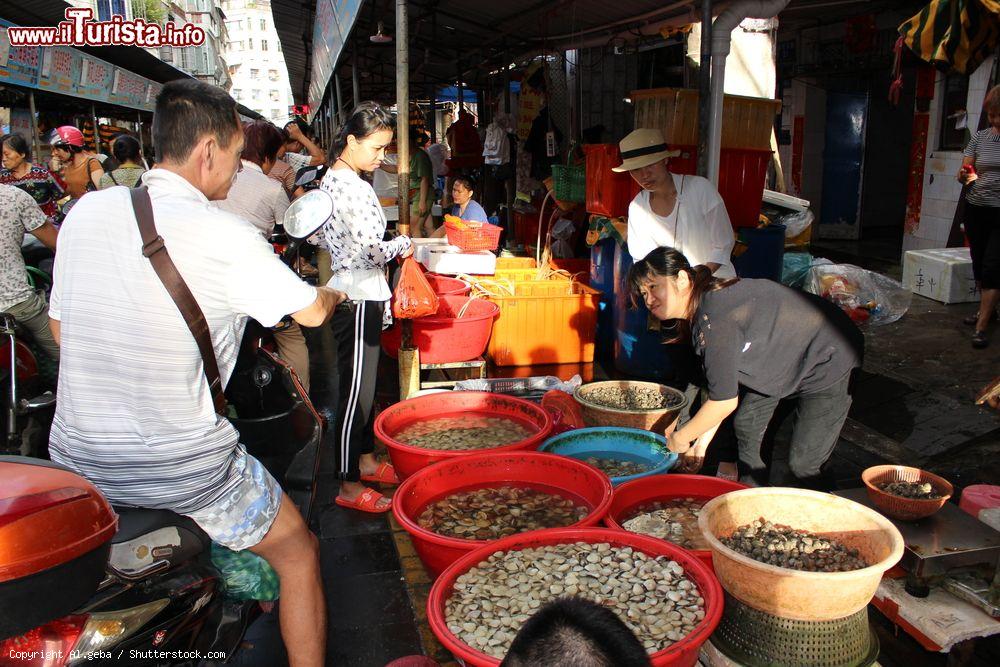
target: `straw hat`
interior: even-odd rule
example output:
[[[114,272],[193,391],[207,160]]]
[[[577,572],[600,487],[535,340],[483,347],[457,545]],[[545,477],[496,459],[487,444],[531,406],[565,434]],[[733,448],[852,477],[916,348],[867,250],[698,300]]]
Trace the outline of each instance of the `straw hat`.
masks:
[[[662,132],[657,129],[636,129],[620,141],[620,151],[623,161],[620,166],[611,168],[615,172],[624,172],[641,168],[662,160],[680,155],[681,150],[669,150]]]

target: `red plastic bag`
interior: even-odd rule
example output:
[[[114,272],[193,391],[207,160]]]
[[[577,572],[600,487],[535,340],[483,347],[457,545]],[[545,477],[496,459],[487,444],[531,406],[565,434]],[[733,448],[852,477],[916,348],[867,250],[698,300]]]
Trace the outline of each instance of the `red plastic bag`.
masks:
[[[438,297],[425,276],[420,265],[410,256],[403,261],[399,280],[394,292],[394,297],[392,307],[393,316],[400,319],[412,319],[431,315],[437,312],[438,304]]]

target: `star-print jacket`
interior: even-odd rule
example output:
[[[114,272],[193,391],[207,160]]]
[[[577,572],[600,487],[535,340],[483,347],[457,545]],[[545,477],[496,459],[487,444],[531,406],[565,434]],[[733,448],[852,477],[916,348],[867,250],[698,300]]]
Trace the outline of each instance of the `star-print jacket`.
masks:
[[[400,236],[390,241],[382,241],[387,224],[384,212],[372,187],[350,169],[329,169],[322,180],[320,187],[332,196],[334,203],[334,213],[318,232],[319,244],[330,253],[333,276],[327,285],[346,292],[351,300],[387,301],[391,296],[385,273],[386,265],[412,246],[409,237]]]

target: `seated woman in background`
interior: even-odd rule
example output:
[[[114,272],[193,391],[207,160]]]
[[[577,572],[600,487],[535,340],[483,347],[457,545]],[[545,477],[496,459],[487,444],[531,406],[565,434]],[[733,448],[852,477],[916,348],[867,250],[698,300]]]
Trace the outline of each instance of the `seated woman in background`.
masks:
[[[474,183],[470,177],[462,175],[454,177],[451,193],[453,203],[450,214],[464,221],[488,223],[488,218],[485,211],[481,205],[473,199],[474,193]],[[440,238],[446,236],[446,230],[443,225],[431,235],[435,238]]]
[[[3,169],[0,169],[0,183],[13,186],[23,190],[32,196],[50,223],[57,223],[61,221],[61,216],[57,202],[64,194],[63,187],[46,167],[31,163],[31,155],[28,142],[19,134],[11,134],[2,138],[2,159]]]
[[[473,199],[475,184],[469,176],[456,176],[452,188],[452,200],[454,204],[451,210],[451,214],[466,221],[489,222],[485,211],[481,205]]]
[[[135,138],[127,134],[122,134],[115,139],[112,145],[113,156],[120,166],[112,171],[108,172],[101,176],[99,187],[103,189],[119,185],[131,188],[138,186],[142,174],[147,170],[142,166],[141,147],[139,141]]]

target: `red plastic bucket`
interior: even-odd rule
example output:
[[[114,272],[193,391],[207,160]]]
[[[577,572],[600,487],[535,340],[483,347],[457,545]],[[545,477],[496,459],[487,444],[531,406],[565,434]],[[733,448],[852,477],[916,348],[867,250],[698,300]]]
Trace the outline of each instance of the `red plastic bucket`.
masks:
[[[445,603],[451,595],[457,578],[498,551],[505,551],[572,542],[607,543],[617,547],[629,547],[652,556],[666,556],[677,562],[696,585],[705,601],[705,617],[690,634],[668,648],[649,655],[653,666],[674,665],[690,667],[696,664],[701,646],[713,633],[720,621],[723,609],[723,595],[721,586],[712,571],[688,551],[661,540],[628,532],[596,528],[564,528],[530,532],[512,536],[487,544],[464,556],[446,569],[432,586],[427,607],[429,623],[436,637],[456,658],[473,667],[493,667],[501,664],[498,660],[465,644],[448,629],[445,614]]]
[[[473,391],[453,391],[445,393],[420,396],[396,403],[380,413],[374,422],[374,431],[377,438],[386,445],[393,465],[400,479],[405,479],[422,468],[441,461],[493,452],[505,452],[517,450],[535,450],[549,435],[552,428],[552,421],[548,412],[540,406],[527,400],[501,394]],[[462,416],[470,414],[482,416],[507,418],[517,422],[533,431],[532,435],[524,440],[494,448],[465,451],[440,451],[411,446],[395,440],[394,435],[417,422],[438,418]]]
[[[605,515],[611,502],[612,488],[608,477],[583,462],[551,454],[517,451],[505,453],[489,453],[449,460],[421,469],[403,482],[393,496],[392,510],[397,520],[411,536],[415,550],[430,573],[435,577],[458,558],[494,540],[476,540],[447,537],[419,527],[416,519],[429,503],[460,491],[509,485],[534,487],[579,501],[591,508],[591,512],[582,520],[571,526],[578,527],[598,525]]]
[[[499,313],[499,306],[485,299],[474,299],[460,319],[456,317],[469,298],[465,296],[439,296],[439,305],[436,315],[413,319],[414,342],[420,352],[420,363],[445,363],[467,361],[477,358],[485,352],[492,330],[494,320]],[[402,336],[400,325],[396,324],[382,333],[381,340],[382,348],[389,357],[397,358]]]
[[[772,154],[770,150],[722,148],[720,154],[720,165],[718,191],[724,201],[733,227],[757,227],[765,181]],[[670,159],[669,168],[672,173],[693,175],[697,173],[697,146],[671,146],[682,151],[681,156]]]
[[[604,518],[604,524],[610,528],[625,531],[621,524],[629,519],[636,508],[643,505],[680,498],[694,498],[706,501],[729,492],[750,488],[740,483],[709,476],[699,475],[667,474],[636,479],[625,483],[615,488],[610,508]],[[711,550],[689,550],[710,568],[712,568]]]
[[[463,280],[433,273],[425,273],[425,277],[436,294],[440,296],[468,296],[471,290],[470,284]]]

